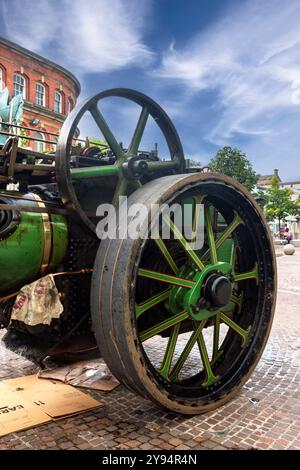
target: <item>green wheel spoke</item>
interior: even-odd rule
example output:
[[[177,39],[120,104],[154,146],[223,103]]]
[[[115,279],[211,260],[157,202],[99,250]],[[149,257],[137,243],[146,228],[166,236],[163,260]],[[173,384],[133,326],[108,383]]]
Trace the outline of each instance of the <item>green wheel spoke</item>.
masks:
[[[232,246],[232,247],[230,263],[232,266],[234,270],[236,264],[237,258],[237,253],[238,247],[234,242]]]
[[[164,219],[165,223],[169,226],[175,237],[181,244],[190,258],[198,267],[202,272],[205,268],[205,265],[204,265],[190,245],[176,226],[171,220],[169,217],[164,217]]]
[[[240,313],[243,301],[243,293],[238,296],[233,294],[232,295],[230,301],[231,302],[233,302],[237,307],[237,313]]]
[[[178,275],[179,271],[179,269],[171,255],[166,245],[163,240],[159,237],[159,238],[154,239],[155,242],[159,248],[169,265],[175,274]]]
[[[128,187],[128,182],[126,179],[120,178],[117,185],[114,195],[113,200],[113,205],[116,207],[118,207],[119,203],[119,199],[121,196],[125,196],[127,195]]]
[[[178,376],[187,359],[197,340],[206,323],[207,319],[204,319],[193,332],[186,345],[176,363],[171,373],[170,378],[173,381],[178,379]]]
[[[208,239],[209,248],[210,252],[210,260],[212,264],[217,264],[218,260],[217,255],[217,251],[216,244],[214,236],[211,218],[210,211],[210,206],[206,204],[205,209],[205,223]]]
[[[168,379],[172,361],[177,342],[179,332],[180,328],[180,322],[173,327],[171,335],[169,339],[162,364],[159,372],[164,378]]]
[[[138,275],[142,277],[148,278],[153,280],[157,280],[157,281],[180,286],[188,288],[192,288],[195,284],[195,282],[193,281],[174,276],[168,274],[162,273],[140,268],[138,271]]]
[[[179,323],[188,318],[189,314],[185,311],[183,311],[178,314],[142,332],[139,336],[141,341],[143,342],[169,328],[174,326]]]
[[[143,107],[137,125],[131,142],[127,153],[130,155],[132,155],[136,156],[141,142],[149,115],[149,113],[147,107]]]
[[[240,216],[234,211],[234,216],[233,220],[224,231],[217,239],[215,243],[216,243],[216,249],[218,250],[222,245],[231,235],[234,231],[239,225],[244,223]],[[207,260],[209,256],[210,252],[209,248],[204,254],[203,256],[203,260]]]
[[[201,216],[201,206],[206,196],[204,195],[196,195],[198,196],[194,196],[193,198],[195,202],[195,206],[193,214],[193,218],[192,225],[193,234],[196,234],[198,233],[198,228],[201,221],[200,214]],[[192,241],[193,243],[196,239],[196,235],[194,235]]]
[[[207,350],[202,332],[201,331],[197,339],[197,342],[203,365],[205,373],[206,378],[203,384],[204,386],[208,386],[217,381],[220,378],[217,376],[215,376],[212,370]]]
[[[120,145],[115,138],[103,116],[100,112],[97,106],[94,106],[90,111],[93,117],[104,137],[109,146],[113,152],[117,159],[121,159],[125,156],[124,155],[123,151]]]
[[[219,351],[219,347],[220,327],[220,313],[217,313],[214,318],[214,324],[213,343],[213,361],[217,358]]]
[[[254,269],[253,267],[253,270],[243,273],[237,274],[234,277],[234,281],[237,282],[238,282],[250,279],[254,279],[256,280],[256,284],[258,284],[259,280],[258,266],[256,262]]]
[[[147,300],[140,304],[136,304],[135,313],[136,311],[136,318],[139,318],[141,314],[158,304],[169,297],[170,291],[169,289],[166,290],[158,294],[153,296]]]
[[[222,312],[221,312],[220,316],[221,320],[229,326],[229,327],[235,331],[241,336],[243,340],[243,344],[245,344],[249,336],[251,326],[246,330],[241,327],[230,318]]]

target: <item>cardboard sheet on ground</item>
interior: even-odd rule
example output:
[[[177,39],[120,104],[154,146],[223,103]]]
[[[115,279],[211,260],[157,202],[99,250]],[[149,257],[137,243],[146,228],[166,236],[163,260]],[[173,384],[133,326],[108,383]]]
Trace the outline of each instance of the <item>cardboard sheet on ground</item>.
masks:
[[[41,380],[36,375],[32,375],[3,381],[4,384],[25,400],[44,412],[47,415],[54,419],[69,415],[74,414],[101,406],[100,402],[74,388],[74,387],[52,380]]]
[[[12,388],[0,381],[0,437],[22,429],[26,429],[49,422],[52,420],[50,416],[45,413],[41,408],[36,406],[33,402],[27,400],[18,392],[13,391]]]
[[[50,369],[46,369],[39,372],[39,377],[41,378],[58,380],[71,385],[90,389],[109,392],[118,386],[119,382],[114,378],[102,358],[95,359],[77,362],[69,365]]]

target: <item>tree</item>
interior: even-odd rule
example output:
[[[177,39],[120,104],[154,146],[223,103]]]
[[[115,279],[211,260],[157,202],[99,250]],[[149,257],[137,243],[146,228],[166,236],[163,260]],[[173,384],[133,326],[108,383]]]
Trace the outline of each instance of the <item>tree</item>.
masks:
[[[288,215],[295,216],[300,216],[300,203],[299,196],[297,200],[293,200],[291,196],[293,193],[291,189],[285,188],[280,188],[280,184],[278,178],[275,176],[273,176],[271,182],[271,186],[266,190],[265,194],[267,201],[265,208],[265,213],[267,220],[271,221],[277,218],[279,222],[279,232],[280,234],[281,221],[285,219]]]
[[[214,158],[211,159],[209,166],[215,171],[234,178],[242,184],[250,191],[252,191],[257,182],[260,176],[254,171],[251,163],[243,152],[236,148],[233,148],[229,146],[225,146],[225,147],[219,150]]]
[[[90,146],[97,146],[95,147],[99,146],[100,148],[104,146],[107,147],[107,144],[105,140],[102,140],[98,138],[92,137],[93,138],[89,138]]]

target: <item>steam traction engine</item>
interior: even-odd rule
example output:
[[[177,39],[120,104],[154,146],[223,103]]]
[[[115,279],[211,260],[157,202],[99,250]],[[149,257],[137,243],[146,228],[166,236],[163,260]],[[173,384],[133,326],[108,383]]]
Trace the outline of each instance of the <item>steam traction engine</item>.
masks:
[[[173,411],[186,414],[202,413],[217,407],[232,397],[248,379],[262,354],[270,331],[275,306],[276,278],[273,247],[262,212],[250,194],[240,184],[225,176],[187,167],[179,137],[171,121],[159,105],[141,93],[126,89],[113,89],[101,93],[77,106],[66,119],[58,140],[56,154],[43,154],[18,146],[19,138],[8,131],[6,142],[0,150],[0,325],[7,330],[3,340],[7,346],[40,362],[47,356],[64,353],[84,353],[98,348],[110,369],[119,381],[130,389]],[[176,203],[190,209],[190,223],[194,228],[199,222],[199,203],[203,207],[204,245],[197,250],[178,228],[172,215],[165,219],[172,237],[99,239],[96,235],[96,209],[102,203],[113,203],[116,207],[120,195],[128,196],[128,209],[137,202],[146,206]],[[117,141],[102,114],[102,102],[112,96],[132,101],[140,108],[140,115],[130,143],[126,149]],[[78,150],[77,140],[79,122],[86,115],[91,116],[108,144]],[[163,134],[169,154],[162,160],[155,151],[145,152],[140,150],[141,139],[151,118]],[[141,231],[146,235],[149,230],[149,221],[140,219]],[[162,221],[158,215],[158,231]],[[128,225],[136,221],[129,218]]]

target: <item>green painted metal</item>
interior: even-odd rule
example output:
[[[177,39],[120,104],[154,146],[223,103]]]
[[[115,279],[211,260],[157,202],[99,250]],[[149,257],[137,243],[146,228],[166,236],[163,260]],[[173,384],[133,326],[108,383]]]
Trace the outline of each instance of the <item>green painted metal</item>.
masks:
[[[185,250],[188,255],[200,270],[204,270],[205,266],[191,246],[184,237],[183,235],[169,217],[164,217],[163,219],[165,223],[169,226],[175,237],[180,243]]]
[[[165,170],[178,169],[180,166],[180,161],[176,160],[169,160],[163,161],[165,160],[161,160],[159,161],[149,161],[148,163],[148,167],[151,172],[158,172],[161,170]]]
[[[188,313],[184,311],[174,316],[144,331],[140,334],[140,339],[142,342],[147,340],[148,339],[177,324],[188,318]]]
[[[212,356],[213,361],[217,358],[219,351],[219,347],[220,327],[220,312],[218,312],[214,318],[214,327],[213,346],[213,358]]]
[[[205,342],[203,336],[202,332],[201,331],[197,339],[197,342],[203,365],[206,377],[204,383],[203,381],[202,386],[208,386],[216,382],[220,377],[215,375],[212,370],[211,364],[209,358]]]
[[[45,222],[42,214],[29,212],[20,212],[20,220],[15,230],[8,236],[0,240],[0,294],[6,295],[17,290],[25,284],[29,283],[48,272],[53,272],[57,266],[61,264],[66,254],[68,243],[68,232],[66,220],[61,215],[52,215],[51,222],[49,219],[48,228],[49,232],[45,233]],[[48,268],[43,265],[43,272],[41,272],[42,265],[45,261],[44,256],[45,250],[49,250]]]
[[[197,311],[198,305],[199,300],[201,296],[201,291],[204,281],[208,275],[212,272],[217,271],[225,275],[232,273],[232,266],[228,263],[218,262],[220,263],[208,265],[203,272],[197,273],[194,279],[195,284],[185,295],[183,304],[185,309],[193,319],[198,321],[212,317],[216,315],[217,310],[213,310],[213,311],[203,308]]]
[[[225,240],[225,242],[221,245],[219,247],[217,251],[217,256],[219,260],[225,262],[229,263],[234,267],[233,253],[234,247],[234,243],[232,239],[232,238]]]
[[[133,155],[133,156],[137,155],[137,154],[141,141],[147,122],[149,116],[149,112],[146,106],[144,106],[142,110],[131,142],[128,151],[128,155]]]
[[[157,245],[168,263],[172,270],[173,270],[174,274],[178,275],[179,274],[179,270],[167,247],[163,240],[160,237],[155,239],[154,240]]]
[[[151,298],[144,302],[140,304],[137,304],[135,309],[136,315],[137,319],[138,318],[146,311],[165,300],[169,297],[170,291],[168,288],[167,290],[162,292],[162,293],[152,296]]]
[[[123,151],[120,145],[115,138],[103,116],[99,110],[97,106],[93,106],[90,110],[91,113],[109,146],[118,160],[122,160],[124,155]]]
[[[162,376],[167,379],[169,378],[169,375],[172,361],[180,329],[180,322],[173,327],[167,346],[164,357],[161,367],[159,371]]]
[[[247,330],[246,330],[241,327],[235,322],[230,318],[222,312],[221,312],[220,316],[221,320],[225,323],[232,329],[235,331],[242,337],[243,345],[245,345],[248,338],[251,330],[251,326],[249,326]]]
[[[180,356],[177,361],[171,373],[170,377],[170,381],[178,380],[178,378],[179,374],[183,367],[189,355],[198,339],[198,338],[204,327],[207,320],[205,319],[206,320],[202,320],[200,324],[196,327],[188,341]]]
[[[0,292],[6,294],[16,290],[21,286],[30,282],[37,276],[40,270],[44,251],[44,231],[42,218],[40,214],[22,212],[20,223],[16,230],[8,237],[0,241]]]
[[[169,284],[172,284],[185,287],[189,287],[190,288],[194,286],[194,281],[192,281],[178,277],[166,274],[153,271],[145,269],[140,269],[139,268],[138,273],[139,276],[151,279]]]
[[[72,179],[85,179],[97,177],[118,176],[120,173],[120,167],[116,165],[108,165],[106,166],[89,167],[83,168],[74,168],[70,170],[71,172]]]
[[[254,268],[250,271],[243,273],[236,274],[234,277],[235,282],[238,282],[250,279],[254,279],[256,282],[257,285],[259,281],[259,276],[258,267],[257,263],[256,263]]]
[[[218,263],[216,244],[212,225],[210,205],[209,207],[208,203],[205,207],[205,221],[208,241],[210,253],[210,262],[214,265]]]
[[[184,307],[184,297],[190,287],[184,286],[173,285],[171,288],[169,297],[167,305],[168,309],[171,313],[176,314],[180,312]],[[179,276],[182,278],[193,281],[194,276],[197,271],[187,262],[179,271]]]
[[[220,247],[221,247],[226,240],[231,236],[234,231],[239,225],[244,224],[243,220],[241,218],[237,212],[234,212],[234,217],[232,221],[216,240],[216,247],[218,251]],[[210,252],[209,248],[203,255],[202,258],[205,261],[209,258]]]
[[[121,164],[125,162],[128,157],[124,152],[121,163],[120,162],[113,165],[97,166],[93,167],[79,168],[74,168],[70,170],[71,175],[72,179],[85,179],[120,175],[120,177],[125,178],[123,173]],[[172,161],[151,161],[147,162],[148,166],[150,172],[158,172],[162,170],[177,169],[179,165],[179,161],[176,160]]]
[[[68,225],[66,219],[62,216],[55,214],[51,214],[52,239],[52,244],[51,257],[49,265],[49,272],[53,272],[63,261],[67,253],[69,237],[68,236]]]

